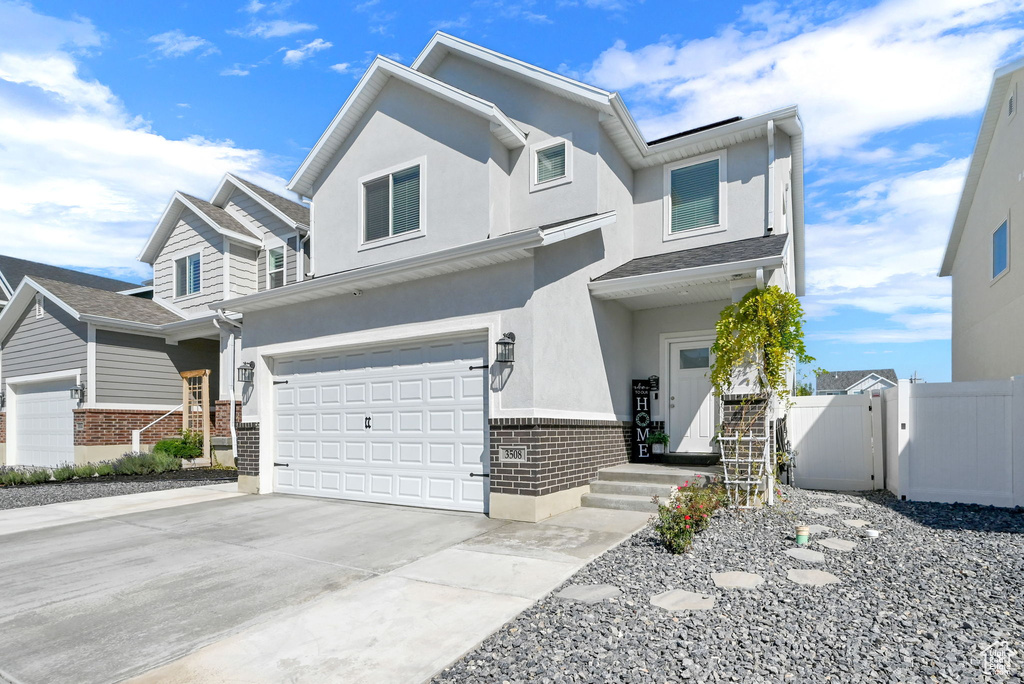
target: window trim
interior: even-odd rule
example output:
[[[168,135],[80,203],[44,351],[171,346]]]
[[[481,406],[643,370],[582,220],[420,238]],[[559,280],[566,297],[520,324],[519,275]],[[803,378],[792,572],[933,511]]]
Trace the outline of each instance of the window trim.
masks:
[[[202,249],[197,252],[192,252],[172,259],[173,285],[173,300],[176,301],[199,295],[203,293],[202,273],[203,273],[203,260]],[[183,259],[187,259],[193,256],[197,256],[199,261],[199,287],[195,292],[178,295],[178,279],[177,262]]]
[[[415,159],[386,168],[360,177],[357,184],[359,215],[358,234],[358,244],[357,251],[363,251],[410,240],[425,237],[427,232],[426,219],[426,194],[425,190],[427,173],[427,165],[425,155]],[[365,188],[367,184],[415,166],[419,166],[419,226],[417,230],[372,240],[366,240],[366,224]],[[392,199],[389,194],[389,233],[393,228],[390,212],[393,211]]]
[[[990,232],[989,249],[990,260],[989,261],[990,285],[994,284],[1005,276],[1011,270],[1011,227],[1009,213],[1005,218],[999,222],[995,228]],[[994,242],[995,234],[1004,224],[1006,227],[1006,266],[999,274],[991,275],[991,272],[995,264],[995,244]]]
[[[530,168],[530,193],[536,192],[571,183],[573,179],[573,161],[574,157],[571,132],[545,139],[531,145],[529,150]],[[565,144],[565,174],[561,177],[538,183],[537,177],[538,165],[538,152],[558,145]]]
[[[278,289],[271,285],[271,274],[277,272],[278,269],[271,269],[271,251],[278,249],[282,249],[282,267],[279,269],[282,274],[282,281],[280,287],[287,285],[287,244],[283,241],[277,241],[273,242],[268,242],[265,247],[265,281],[267,290]]]
[[[664,165],[663,174],[663,241],[676,240],[722,232],[727,229],[727,151],[724,149],[719,151],[688,158],[675,163]],[[671,227],[671,177],[673,171],[714,160],[719,160],[719,215],[717,224],[691,230],[672,232]]]

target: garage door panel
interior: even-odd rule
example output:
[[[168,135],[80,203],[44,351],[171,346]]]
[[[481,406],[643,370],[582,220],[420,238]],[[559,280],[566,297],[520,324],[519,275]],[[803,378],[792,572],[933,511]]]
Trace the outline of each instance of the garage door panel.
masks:
[[[316,491],[317,487],[318,471],[314,469],[296,469],[297,479],[296,487],[301,490]]]
[[[77,400],[71,398],[69,389],[74,383],[74,378],[69,378],[19,386],[14,389],[13,405],[7,419],[12,421],[8,429],[13,428],[15,444],[9,454],[11,461],[18,464],[51,467],[74,461],[74,430],[73,411],[77,406]]]
[[[302,441],[298,443],[297,456],[298,460],[316,460],[317,454],[317,441]]]
[[[277,405],[278,416],[291,415],[292,420],[277,420],[278,461],[290,465],[275,470],[296,470],[294,480],[278,479],[277,491],[463,510],[484,510],[485,480],[469,475],[486,471],[486,373],[481,370],[469,371],[469,365],[482,365],[487,342],[455,340],[438,343],[405,345],[387,350],[344,352],[314,363],[315,359],[295,367],[310,369],[309,374],[289,376],[286,380],[302,400]],[[303,448],[308,441],[319,445],[311,461],[303,450],[301,459],[290,444]],[[314,470],[318,475],[312,489],[303,471]],[[316,404],[306,404],[309,389],[315,390]],[[289,366],[274,364],[277,369]]]

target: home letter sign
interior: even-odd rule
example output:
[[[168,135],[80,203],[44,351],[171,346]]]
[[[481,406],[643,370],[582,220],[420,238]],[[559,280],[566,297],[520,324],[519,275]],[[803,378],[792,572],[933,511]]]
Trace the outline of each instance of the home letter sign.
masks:
[[[632,384],[632,462],[651,461],[650,447],[647,443],[651,424],[651,413],[650,382],[646,379],[633,379]]]

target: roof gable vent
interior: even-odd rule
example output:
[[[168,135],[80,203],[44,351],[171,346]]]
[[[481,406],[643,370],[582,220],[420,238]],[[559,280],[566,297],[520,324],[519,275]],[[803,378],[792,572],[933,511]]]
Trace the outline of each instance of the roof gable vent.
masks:
[[[1013,118],[1016,112],[1018,103],[1017,104],[1016,91],[1016,83],[1010,88],[1010,94],[1007,101],[1007,118]]]

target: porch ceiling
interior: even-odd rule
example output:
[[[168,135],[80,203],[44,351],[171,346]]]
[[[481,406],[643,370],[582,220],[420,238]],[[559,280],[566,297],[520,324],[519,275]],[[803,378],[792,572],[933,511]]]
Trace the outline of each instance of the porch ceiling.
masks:
[[[614,292],[591,292],[596,299],[616,300],[628,309],[637,310],[725,300],[731,300],[733,277],[718,277],[645,286],[638,286]],[[750,280],[741,276],[740,280]]]

